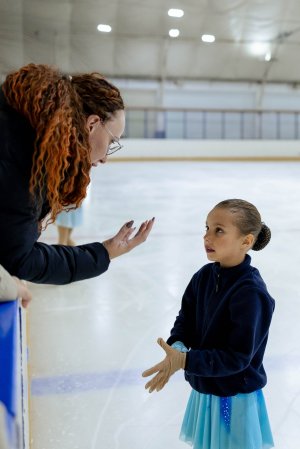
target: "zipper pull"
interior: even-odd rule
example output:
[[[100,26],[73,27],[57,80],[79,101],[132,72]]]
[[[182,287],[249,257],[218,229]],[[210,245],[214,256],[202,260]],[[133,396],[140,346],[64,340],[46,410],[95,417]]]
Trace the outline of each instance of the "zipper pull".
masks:
[[[219,281],[220,275],[218,272],[217,276],[216,289],[216,294],[218,292],[219,286]]]

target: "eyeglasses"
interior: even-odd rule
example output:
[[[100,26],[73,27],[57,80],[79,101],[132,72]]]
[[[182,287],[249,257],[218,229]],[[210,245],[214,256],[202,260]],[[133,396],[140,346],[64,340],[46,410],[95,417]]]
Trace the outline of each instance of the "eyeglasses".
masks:
[[[108,156],[118,151],[124,147],[122,146],[124,145],[120,144],[119,138],[118,138],[115,136],[113,134],[107,126],[103,122],[103,126],[107,132],[113,139],[109,146],[108,147],[106,154]]]

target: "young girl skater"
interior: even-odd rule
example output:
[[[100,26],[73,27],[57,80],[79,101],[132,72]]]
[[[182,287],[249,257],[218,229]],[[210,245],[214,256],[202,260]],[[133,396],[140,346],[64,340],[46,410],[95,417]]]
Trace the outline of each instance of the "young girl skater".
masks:
[[[192,445],[194,449],[267,449],[274,446],[262,389],[266,385],[267,379],[263,364],[263,358],[267,342],[269,328],[274,308],[274,303],[258,270],[250,265],[251,259],[247,252],[251,249],[257,251],[263,249],[269,242],[271,235],[269,228],[263,223],[256,207],[246,201],[238,199],[229,199],[217,204],[208,214],[204,239],[204,244],[208,259],[213,262],[205,265],[193,276],[184,293],[180,310],[166,344],[162,338],[158,339],[158,343],[166,353],[166,359],[142,373],[144,377],[157,373],[144,387],[150,391],[160,391],[177,370],[184,369],[186,380],[190,383],[192,390],[183,421],[180,436],[182,440]]]

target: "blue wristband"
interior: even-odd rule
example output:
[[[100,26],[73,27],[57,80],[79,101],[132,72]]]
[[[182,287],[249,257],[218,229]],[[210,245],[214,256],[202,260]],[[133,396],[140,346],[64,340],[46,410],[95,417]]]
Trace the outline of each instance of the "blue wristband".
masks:
[[[184,344],[180,341],[178,341],[174,342],[171,346],[173,348],[179,351],[180,352],[188,352],[188,350]]]

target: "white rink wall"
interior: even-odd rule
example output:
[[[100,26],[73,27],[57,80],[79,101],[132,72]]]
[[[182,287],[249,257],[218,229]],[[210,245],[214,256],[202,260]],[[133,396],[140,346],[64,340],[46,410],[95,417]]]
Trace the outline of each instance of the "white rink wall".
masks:
[[[207,140],[149,139],[123,139],[124,148],[110,157],[113,160],[123,160],[176,159],[223,160],[231,159],[240,160],[300,160],[300,141],[296,140]]]

